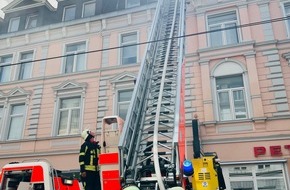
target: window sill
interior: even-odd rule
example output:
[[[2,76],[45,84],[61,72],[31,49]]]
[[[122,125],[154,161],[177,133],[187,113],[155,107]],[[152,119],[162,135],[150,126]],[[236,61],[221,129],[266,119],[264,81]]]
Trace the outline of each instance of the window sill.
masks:
[[[255,119],[237,119],[235,120],[219,121],[215,120],[217,121],[206,121],[201,123],[201,125],[204,125],[206,127],[210,127],[220,124],[224,124],[239,123],[251,122]]]
[[[200,55],[200,60],[208,60],[220,57],[229,57],[237,55],[243,55],[253,51],[254,47],[255,41],[245,41],[247,42],[242,42],[235,44],[227,45],[216,47],[209,47],[201,49],[198,50],[198,54]]]

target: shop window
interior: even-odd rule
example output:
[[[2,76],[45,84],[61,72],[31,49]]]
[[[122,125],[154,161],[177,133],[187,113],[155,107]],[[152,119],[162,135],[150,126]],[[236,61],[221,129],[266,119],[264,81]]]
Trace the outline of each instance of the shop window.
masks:
[[[227,189],[236,190],[282,190],[287,189],[287,173],[284,168],[283,163],[269,163],[265,164],[250,164],[241,166],[241,163],[237,166],[222,166],[223,172],[224,177],[227,184]],[[247,168],[244,170],[241,168]]]
[[[69,73],[81,71],[85,70],[85,60],[86,56],[84,52],[85,52],[86,48],[86,44],[85,42],[82,42],[78,43],[66,45],[66,50],[65,54],[66,54],[64,66],[64,73]]]
[[[137,32],[133,32],[133,33],[122,34],[121,37],[121,43],[120,45],[122,46],[121,51],[121,64],[124,65],[137,63],[137,51],[138,47],[134,44],[137,44]]]
[[[6,82],[10,81],[11,73],[12,55],[6,55],[4,56],[0,56],[0,83],[5,82]]]
[[[208,18],[208,23],[209,37],[208,35],[209,43],[210,47],[214,47],[231,44],[235,44],[239,43],[240,39],[239,41],[238,29],[237,27],[238,23],[236,11],[230,11],[232,12],[228,12],[219,14],[209,15]]]

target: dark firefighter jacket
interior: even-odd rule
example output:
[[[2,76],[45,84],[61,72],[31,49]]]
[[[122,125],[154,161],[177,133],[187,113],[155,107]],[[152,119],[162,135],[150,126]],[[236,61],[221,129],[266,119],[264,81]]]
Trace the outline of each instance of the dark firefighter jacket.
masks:
[[[87,171],[97,171],[98,169],[98,156],[100,152],[100,146],[96,143],[91,143],[87,141],[85,141],[82,145],[80,151],[79,157],[80,171],[81,173]]]

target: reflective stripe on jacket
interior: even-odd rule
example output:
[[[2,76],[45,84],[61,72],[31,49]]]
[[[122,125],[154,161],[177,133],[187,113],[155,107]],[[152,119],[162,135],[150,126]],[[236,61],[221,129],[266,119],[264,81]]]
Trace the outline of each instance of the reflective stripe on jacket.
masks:
[[[100,146],[96,144],[95,144],[85,141],[82,145],[80,149],[79,157],[80,171],[80,172],[89,171],[97,171],[98,169],[98,158]]]

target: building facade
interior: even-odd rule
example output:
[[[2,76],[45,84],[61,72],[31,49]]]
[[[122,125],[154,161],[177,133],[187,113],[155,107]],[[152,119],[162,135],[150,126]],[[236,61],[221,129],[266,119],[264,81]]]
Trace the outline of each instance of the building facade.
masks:
[[[187,113],[189,118],[196,114],[200,120],[201,140],[204,151],[213,151],[217,152],[222,161],[224,174],[227,185],[230,189],[289,189],[289,79],[289,60],[287,56],[289,52],[289,28],[287,16],[289,9],[290,1],[211,1],[194,1],[191,9],[187,11],[187,34],[196,34],[187,38],[187,76],[190,88],[188,94],[192,94],[188,109],[192,111]]]
[[[45,0],[39,1],[15,0],[4,8],[5,16],[0,22],[0,167],[8,162],[32,159],[46,159],[59,169],[78,171],[78,154],[82,140],[79,135],[83,129],[101,130],[103,116],[118,115],[125,118],[139,68],[144,52],[148,35],[156,6],[157,0]],[[290,108],[290,23],[287,18],[290,13],[290,0],[187,0],[186,37],[186,93],[185,104],[187,131],[188,159],[193,157],[191,120],[198,117],[201,143],[204,152],[217,152],[221,162],[228,189],[243,190],[274,189],[279,190],[290,189]]]

